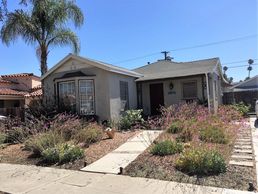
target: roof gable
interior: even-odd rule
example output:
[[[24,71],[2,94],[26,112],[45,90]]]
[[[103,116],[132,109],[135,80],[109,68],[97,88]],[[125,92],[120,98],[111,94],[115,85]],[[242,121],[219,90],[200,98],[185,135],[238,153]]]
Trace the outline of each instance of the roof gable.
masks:
[[[47,77],[52,73],[56,71],[60,68],[67,62],[72,59],[81,62],[80,67],[84,66],[85,67],[88,65],[96,67],[110,72],[121,74],[138,78],[142,76],[142,75],[136,72],[128,70],[127,69],[115,66],[109,64],[94,60],[86,58],[85,58],[71,54],[67,55],[67,56],[54,66],[40,78],[43,80]]]
[[[160,60],[154,63],[135,69],[133,70],[144,75],[144,77],[139,78],[138,81],[150,80],[155,79],[162,79],[166,78],[179,77],[195,75],[203,74],[208,73],[215,72],[222,73],[216,69],[220,66],[220,62],[219,58],[210,58],[212,59],[207,59],[189,62],[177,62],[166,60]]]

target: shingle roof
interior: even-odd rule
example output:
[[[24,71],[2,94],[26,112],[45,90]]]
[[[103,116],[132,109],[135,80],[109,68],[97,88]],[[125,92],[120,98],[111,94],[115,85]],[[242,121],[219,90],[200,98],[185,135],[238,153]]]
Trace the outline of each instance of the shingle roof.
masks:
[[[219,62],[219,58],[210,58],[212,59],[207,59],[189,62],[177,62],[166,60],[160,60],[154,63],[135,69],[133,70],[139,73],[144,75],[144,76],[137,79],[137,81],[153,80],[157,79],[161,79],[179,77],[195,75],[213,72]]]
[[[28,92],[14,90],[12,89],[3,88],[1,89],[0,90],[0,95],[12,95],[19,96],[23,96],[29,93],[26,93]]]
[[[247,80],[234,85],[235,86],[233,86],[229,89],[258,89],[258,75],[255,76]]]

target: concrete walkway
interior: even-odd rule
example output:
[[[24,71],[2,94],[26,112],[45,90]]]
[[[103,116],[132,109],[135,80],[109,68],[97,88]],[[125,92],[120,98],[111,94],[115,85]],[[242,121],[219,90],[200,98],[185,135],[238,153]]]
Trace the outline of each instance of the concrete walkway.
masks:
[[[100,159],[93,163],[81,169],[83,171],[104,173],[117,174],[120,172],[120,168],[124,168],[130,163],[147,148],[149,147],[151,143],[155,140],[162,131],[146,130],[140,133],[134,137],[130,139],[125,143],[115,150],[109,153]]]
[[[1,163],[0,166],[0,191],[15,194],[46,194],[69,194],[73,193],[78,194],[82,193],[93,194],[144,194],[142,193],[151,194],[183,194],[187,193],[206,194],[213,194],[217,193],[222,194],[254,194],[253,192],[249,192],[226,189],[187,184],[165,181],[142,178],[135,178],[126,176],[118,175],[94,173],[67,170],[32,166],[5,164]]]

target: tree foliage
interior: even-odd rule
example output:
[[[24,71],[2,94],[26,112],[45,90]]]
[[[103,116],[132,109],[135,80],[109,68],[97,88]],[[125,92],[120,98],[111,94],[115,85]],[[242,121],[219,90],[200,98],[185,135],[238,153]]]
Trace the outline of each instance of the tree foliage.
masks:
[[[27,44],[32,45],[38,45],[37,54],[40,59],[40,68],[42,76],[48,70],[47,63],[47,58],[50,51],[49,49],[52,47],[69,45],[73,48],[73,52],[77,54],[80,50],[79,38],[77,36],[72,30],[67,27],[71,21],[76,27],[80,27],[84,21],[84,17],[81,9],[77,6],[73,0],[21,0],[21,6],[25,5],[25,9],[17,9],[12,12],[8,13],[5,20],[1,30],[1,38],[3,42],[7,45],[14,41],[20,36]]]
[[[1,0],[0,3],[0,21],[3,21],[5,14],[6,16],[7,10],[7,1],[5,0]]]

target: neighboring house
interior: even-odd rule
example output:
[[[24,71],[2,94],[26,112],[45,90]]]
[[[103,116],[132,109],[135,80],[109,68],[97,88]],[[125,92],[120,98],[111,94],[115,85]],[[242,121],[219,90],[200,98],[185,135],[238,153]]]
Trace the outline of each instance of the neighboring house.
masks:
[[[37,91],[39,95],[37,96],[41,96],[41,91],[40,86],[41,82],[39,77],[34,75],[31,73],[20,73],[22,74],[0,75],[0,115],[10,116],[8,115],[17,116],[22,116],[23,114],[23,110],[26,104],[28,104],[35,96],[32,97],[30,94],[33,92]]]
[[[226,82],[223,78],[221,70],[221,65],[218,58],[209,59],[184,63],[177,63],[167,59],[138,68],[132,71],[126,69],[101,62],[69,54],[62,60],[45,74],[41,79],[44,86],[44,101],[50,106],[59,105],[59,107],[65,107],[82,115],[97,115],[101,120],[118,119],[125,110],[130,109],[143,108],[145,115],[158,114],[157,109],[162,105],[168,106],[172,104],[183,102],[201,101],[203,102],[207,101],[210,111],[216,111],[219,104],[222,104],[222,88]]]
[[[251,111],[254,111],[255,107],[255,103],[257,99],[258,101],[258,75],[255,76],[245,81],[237,83],[230,87],[227,87],[224,93],[223,100],[224,103],[226,104],[230,104],[243,102],[246,104],[250,104],[251,106]]]

